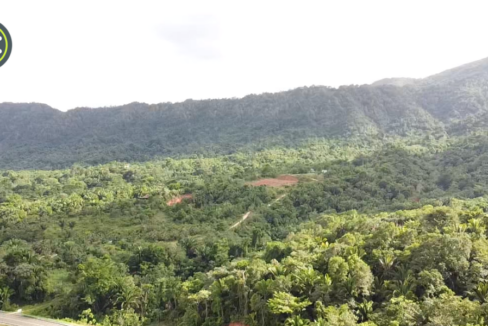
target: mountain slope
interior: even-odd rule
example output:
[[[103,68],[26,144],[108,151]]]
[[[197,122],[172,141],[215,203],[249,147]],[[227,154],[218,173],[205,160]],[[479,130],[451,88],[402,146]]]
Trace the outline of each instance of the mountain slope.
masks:
[[[196,101],[188,100],[182,103],[165,103],[152,105],[137,103],[116,107],[95,109],[81,108],[64,113],[41,104],[20,104],[6,103],[0,104],[0,168],[58,168],[80,162],[92,164],[116,160],[146,160],[156,156],[187,155],[197,153],[228,153],[247,147],[260,148],[272,145],[295,145],[301,141],[313,137],[346,138],[356,136],[364,137],[390,135],[404,136],[417,135],[441,135],[447,132],[466,133],[464,122],[481,119],[488,111],[488,58],[421,80],[398,79],[400,83],[390,80],[381,81],[372,85],[354,86],[343,86],[337,89],[325,87],[306,87],[275,94],[250,95],[240,99],[229,99]]]

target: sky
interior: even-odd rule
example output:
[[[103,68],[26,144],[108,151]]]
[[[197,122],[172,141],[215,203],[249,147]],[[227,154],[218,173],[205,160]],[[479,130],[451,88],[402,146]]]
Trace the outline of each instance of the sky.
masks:
[[[63,111],[79,107],[115,106],[137,101],[146,103],[177,102],[190,99],[229,98],[268,92],[278,92],[304,86],[321,85],[336,87],[342,85],[367,84],[386,77],[407,77],[422,78],[465,63],[488,57],[488,45],[486,41],[488,1],[484,0],[333,0],[312,1],[262,0],[231,1],[193,0],[150,1],[98,0],[0,0],[0,22],[11,32],[13,48],[9,61],[0,68],[0,102],[41,102]]]

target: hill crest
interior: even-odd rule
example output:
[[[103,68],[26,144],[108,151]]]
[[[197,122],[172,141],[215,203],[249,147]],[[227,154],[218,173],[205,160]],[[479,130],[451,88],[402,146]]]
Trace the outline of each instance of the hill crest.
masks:
[[[68,166],[76,162],[95,164],[116,160],[125,161],[141,161],[159,157],[199,154],[228,154],[245,148],[260,149],[272,146],[294,146],[309,138],[335,138],[399,136],[404,137],[433,135],[437,137],[449,134],[455,126],[456,134],[469,132],[473,122],[488,116],[488,58],[420,80],[404,79],[386,79],[370,85],[346,86],[335,88],[321,86],[303,87],[279,93],[252,94],[238,99],[189,100],[178,103],[147,104],[135,102],[121,106],[96,109],[78,108],[63,113],[44,104],[30,103],[0,103],[0,168],[58,168]],[[484,124],[476,124],[477,128],[483,128]]]

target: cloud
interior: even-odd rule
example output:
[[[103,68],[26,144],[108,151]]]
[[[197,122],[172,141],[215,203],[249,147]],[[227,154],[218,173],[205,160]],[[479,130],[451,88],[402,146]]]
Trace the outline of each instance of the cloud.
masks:
[[[165,23],[158,26],[158,34],[161,38],[174,46],[181,54],[199,59],[208,60],[214,60],[220,58],[221,54],[219,47],[220,31],[218,22],[213,16],[194,16],[185,21]]]

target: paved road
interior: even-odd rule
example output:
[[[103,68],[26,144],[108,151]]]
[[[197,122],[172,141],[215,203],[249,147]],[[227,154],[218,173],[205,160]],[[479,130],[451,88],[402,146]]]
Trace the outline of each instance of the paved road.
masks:
[[[0,312],[0,325],[17,326],[59,326],[64,324],[59,323],[36,319],[23,316],[18,313],[10,313]]]

